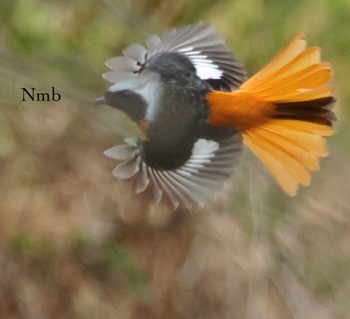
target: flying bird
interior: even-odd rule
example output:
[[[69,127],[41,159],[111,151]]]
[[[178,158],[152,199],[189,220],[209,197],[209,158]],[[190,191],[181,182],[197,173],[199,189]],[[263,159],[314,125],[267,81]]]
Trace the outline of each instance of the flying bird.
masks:
[[[125,139],[125,144],[113,147],[105,151],[105,155],[120,162],[111,174],[120,179],[132,179],[137,194],[151,187],[156,203],[165,197],[176,208],[180,206],[190,208],[193,204],[202,206],[222,189],[224,182],[232,175],[233,168],[239,163],[244,144],[258,157],[275,179],[285,193],[295,196],[299,185],[308,186],[311,180],[311,172],[320,169],[319,158],[327,155],[325,136],[333,135],[332,123],[336,120],[332,108],[335,102],[332,88],[328,85],[332,72],[330,64],[321,61],[319,47],[307,48],[303,33],[295,35],[280,53],[266,67],[248,79],[245,70],[227,46],[223,38],[217,34],[213,26],[205,23],[194,25],[171,30],[163,36],[152,35],[146,40],[145,45],[133,44],[123,50],[123,56],[114,57],[106,61],[106,65],[111,71],[103,74],[104,78],[113,83],[102,96],[96,100],[96,104],[106,104],[124,112],[139,126],[143,134],[143,138],[132,137]]]

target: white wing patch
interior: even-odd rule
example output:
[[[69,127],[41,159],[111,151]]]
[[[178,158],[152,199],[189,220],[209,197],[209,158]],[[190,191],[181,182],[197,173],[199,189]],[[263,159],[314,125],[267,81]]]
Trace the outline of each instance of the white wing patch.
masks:
[[[124,56],[112,58],[106,61],[106,65],[113,71],[102,74],[104,78],[113,83],[118,81],[131,73],[138,74],[143,68],[152,57],[163,52],[176,52],[184,55],[189,58],[195,67],[197,75],[203,80],[216,80],[221,81],[218,86],[227,89],[237,87],[245,80],[245,72],[237,60],[226,46],[224,39],[219,36],[215,31],[214,27],[208,24],[200,23],[193,26],[187,26],[169,31],[161,38],[156,35],[150,36],[146,41],[146,47],[139,44],[133,44],[122,51]]]
[[[224,182],[229,178],[233,171],[233,167],[238,164],[242,151],[241,135],[237,134],[235,136],[220,143],[214,141],[203,139],[199,139],[194,145],[192,151],[192,155],[186,163],[179,168],[171,170],[157,170],[147,165],[141,158],[138,148],[136,139],[130,138],[125,140],[126,144],[120,145],[107,150],[103,153],[107,156],[122,162],[113,170],[112,174],[119,179],[133,179],[136,193],[141,193],[151,186],[153,193],[155,202],[158,203],[164,196],[167,197],[175,209],[181,205],[189,209],[194,204],[203,206],[219,192],[223,186]]]
[[[195,67],[196,68],[196,72],[199,77],[204,80],[211,79],[215,79],[217,80],[222,78],[224,73],[224,71],[220,69],[219,65],[218,65],[206,55],[202,54],[202,52],[200,51],[195,51],[194,52],[193,47],[187,47],[179,50],[178,52],[182,53],[189,58]]]

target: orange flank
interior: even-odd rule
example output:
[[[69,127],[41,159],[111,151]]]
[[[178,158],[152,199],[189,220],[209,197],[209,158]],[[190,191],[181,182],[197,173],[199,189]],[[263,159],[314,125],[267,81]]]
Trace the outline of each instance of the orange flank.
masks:
[[[147,137],[148,133],[147,134],[148,130],[148,126],[149,124],[147,120],[145,119],[143,119],[139,121],[138,124],[139,127],[145,136]]]
[[[262,70],[242,84],[238,90],[230,92],[212,91],[207,97],[210,107],[209,123],[215,126],[221,126],[232,125],[241,131],[244,142],[264,164],[274,177],[285,192],[292,196],[296,195],[299,184],[306,186],[310,184],[311,178],[310,171],[315,171],[319,169],[319,158],[327,155],[325,136],[333,135],[332,124],[336,117],[331,109],[335,101],[328,83],[331,77],[331,65],[320,61],[320,48],[306,48],[306,42],[301,34],[294,36],[288,45]]]
[[[210,107],[210,123],[219,126],[233,125],[241,131],[243,131],[260,125],[268,121],[274,113],[274,107],[273,103],[259,99],[251,92],[243,90],[237,90],[229,93],[220,91],[215,91],[208,95],[207,97]]]

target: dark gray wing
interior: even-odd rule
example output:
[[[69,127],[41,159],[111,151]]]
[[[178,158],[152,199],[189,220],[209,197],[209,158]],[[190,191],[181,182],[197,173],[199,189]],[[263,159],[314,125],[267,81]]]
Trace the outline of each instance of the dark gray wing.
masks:
[[[151,186],[153,191],[155,202],[158,203],[164,195],[168,197],[174,208],[181,206],[189,208],[194,204],[202,206],[208,201],[212,199],[222,188],[224,183],[231,175],[241,156],[242,148],[241,136],[237,134],[232,137],[220,142],[204,139],[199,139],[194,145],[191,156],[181,167],[171,170],[157,170],[147,165],[140,156],[136,138],[130,138],[125,140],[126,144],[120,145],[112,148],[105,151],[105,155],[122,162],[113,170],[112,174],[118,178],[123,179],[134,179],[136,193],[141,193]]]
[[[124,56],[112,58],[106,61],[106,65],[113,71],[103,74],[104,78],[111,82],[117,82],[126,75],[140,72],[145,64],[154,56],[163,52],[172,52],[179,53],[187,57],[192,63],[196,69],[196,73],[202,80],[206,80],[210,84],[216,89],[222,89],[229,90],[234,88],[238,88],[245,79],[246,74],[244,70],[237,60],[226,46],[224,39],[217,34],[213,26],[205,23],[200,23],[194,26],[186,26],[178,29],[174,29],[170,31],[161,38],[156,35],[149,36],[146,42],[146,48],[138,44],[134,44],[126,48],[123,52]]]

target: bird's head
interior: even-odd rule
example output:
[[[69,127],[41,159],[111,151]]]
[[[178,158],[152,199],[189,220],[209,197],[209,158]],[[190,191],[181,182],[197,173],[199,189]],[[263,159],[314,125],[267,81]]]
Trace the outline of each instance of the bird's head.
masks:
[[[153,72],[145,72],[145,74],[133,74],[121,80],[109,87],[103,96],[96,99],[96,105],[105,104],[118,109],[126,113],[133,121],[138,122],[146,117],[147,108],[155,101],[159,85],[159,75]]]

